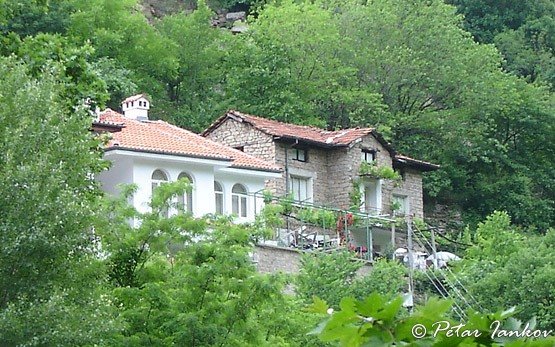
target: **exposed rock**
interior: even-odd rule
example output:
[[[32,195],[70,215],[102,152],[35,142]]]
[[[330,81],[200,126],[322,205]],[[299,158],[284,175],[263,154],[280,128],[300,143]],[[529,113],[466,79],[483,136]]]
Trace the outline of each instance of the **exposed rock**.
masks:
[[[437,227],[441,231],[446,232],[455,231],[459,231],[463,229],[465,225],[463,221],[460,209],[456,206],[452,206],[436,204],[432,206],[427,206],[425,215],[426,217],[426,222],[431,225]]]
[[[245,20],[246,16],[246,12],[242,11],[240,12],[231,12],[227,13],[225,17],[227,21],[239,21]]]
[[[248,29],[248,27],[246,23],[242,21],[238,21],[234,22],[232,29],[231,27],[231,32],[234,34],[238,34],[246,32]]]

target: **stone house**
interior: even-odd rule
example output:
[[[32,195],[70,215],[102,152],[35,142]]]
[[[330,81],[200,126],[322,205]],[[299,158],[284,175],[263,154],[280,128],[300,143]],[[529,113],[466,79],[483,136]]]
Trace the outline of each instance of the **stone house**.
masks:
[[[361,211],[374,215],[409,215],[423,219],[422,173],[439,169],[437,165],[398,154],[390,144],[373,128],[356,128],[333,131],[328,131],[317,128],[284,123],[231,110],[218,119],[208,128],[201,135],[276,165],[283,170],[280,177],[271,179],[266,182],[266,188],[278,196],[292,194],[295,200],[344,209],[352,207],[352,190],[359,190],[360,204]],[[363,162],[379,167],[391,168],[403,178],[395,181],[360,175],[359,168]]]

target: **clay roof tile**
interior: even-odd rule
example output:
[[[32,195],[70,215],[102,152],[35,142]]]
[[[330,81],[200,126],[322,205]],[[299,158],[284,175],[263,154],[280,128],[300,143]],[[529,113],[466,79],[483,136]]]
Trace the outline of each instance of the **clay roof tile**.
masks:
[[[117,148],[148,152],[188,156],[227,161],[232,161],[231,167],[276,172],[281,171],[277,166],[232,148],[226,146],[189,131],[160,120],[154,121],[140,121],[127,118],[112,110],[108,109],[100,115],[100,121],[123,124],[124,128],[119,132],[112,134],[112,138],[107,145],[107,150]]]

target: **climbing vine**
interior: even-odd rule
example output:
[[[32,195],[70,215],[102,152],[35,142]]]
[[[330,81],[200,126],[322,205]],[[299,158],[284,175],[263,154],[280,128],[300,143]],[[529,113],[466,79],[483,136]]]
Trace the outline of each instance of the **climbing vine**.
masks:
[[[349,209],[352,211],[359,211],[362,205],[362,200],[361,183],[360,179],[353,179],[352,184],[352,188],[350,192],[349,193],[350,205]]]

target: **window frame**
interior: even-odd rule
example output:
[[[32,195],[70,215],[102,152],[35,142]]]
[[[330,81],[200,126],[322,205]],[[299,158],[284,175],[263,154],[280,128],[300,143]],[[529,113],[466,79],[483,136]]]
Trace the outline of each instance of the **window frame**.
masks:
[[[299,202],[303,202],[312,201],[312,196],[310,186],[312,178],[304,176],[292,174],[289,177],[289,186],[290,194],[292,194],[295,201]],[[301,200],[301,182],[305,182],[304,193],[305,198]],[[298,186],[299,190],[298,199],[295,193],[295,181],[298,181]]]
[[[363,162],[370,163],[374,163],[376,160],[376,155],[377,151],[373,149],[362,149],[361,152],[361,159]],[[371,159],[369,162],[368,157],[370,154]]]
[[[399,210],[393,211],[391,212],[395,215],[406,216],[410,214],[410,208],[409,199],[408,195],[395,194],[391,194],[391,199],[390,206],[392,206],[394,202],[401,200],[400,201],[401,208]]]
[[[377,179],[365,179],[362,185],[362,200],[361,211],[372,215],[381,214],[383,208],[382,193],[383,195],[382,187],[383,189],[381,180]],[[372,194],[368,193],[372,192]]]
[[[224,208],[225,196],[223,186],[220,182],[216,181],[214,181],[214,188],[215,208],[215,214],[218,215],[223,215],[225,210]],[[218,202],[220,199],[220,211],[218,211]],[[217,187],[217,186],[219,186],[219,191]]]
[[[182,194],[178,195],[177,198],[178,210],[184,212],[193,213],[193,208],[194,206],[193,201],[194,181],[193,176],[188,173],[183,171],[178,176],[178,180],[183,178],[187,178],[190,182],[192,189],[190,192],[186,191]]]
[[[151,177],[151,196],[156,188],[165,183],[169,183],[169,176],[164,170],[160,169],[156,169],[152,172]],[[169,217],[169,209],[165,209],[161,211],[162,215],[167,218]],[[164,179],[153,178],[156,173],[161,173],[164,177]]]
[[[293,160],[301,162],[308,162],[309,158],[308,151],[308,149],[304,148],[293,148],[294,153],[293,151],[292,160]],[[303,157],[301,160],[300,156],[300,153],[303,153]]]
[[[154,189],[164,183],[170,182],[169,181],[169,177],[166,172],[160,169],[156,169],[152,172],[151,177],[151,194],[153,193]],[[154,176],[157,172],[161,173],[165,178],[166,179],[162,179],[154,178]]]
[[[248,201],[248,191],[246,187],[239,183],[233,184],[231,196],[232,200],[232,213],[236,215],[241,218],[247,218],[249,214]],[[244,192],[236,192],[235,189],[236,187],[241,188]]]

